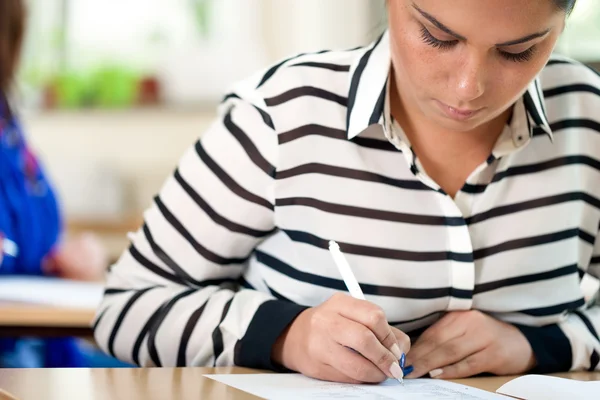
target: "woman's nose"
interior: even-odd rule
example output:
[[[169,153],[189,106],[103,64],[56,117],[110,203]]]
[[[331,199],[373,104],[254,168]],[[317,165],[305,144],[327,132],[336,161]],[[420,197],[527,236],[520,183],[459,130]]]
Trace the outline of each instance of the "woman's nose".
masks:
[[[471,55],[456,73],[456,83],[455,88],[458,98],[461,102],[468,103],[482,96],[485,91],[485,68],[484,61],[480,55]]]

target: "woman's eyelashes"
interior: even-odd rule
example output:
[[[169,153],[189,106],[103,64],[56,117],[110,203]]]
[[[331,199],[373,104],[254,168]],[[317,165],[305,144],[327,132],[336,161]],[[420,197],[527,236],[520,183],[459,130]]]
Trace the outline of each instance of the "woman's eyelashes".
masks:
[[[498,50],[501,56],[510,61],[517,62],[526,62],[532,59],[536,52],[536,48],[537,47],[533,46],[522,52],[518,53],[510,53],[502,50]]]
[[[455,46],[460,41],[456,40],[441,40],[434,37],[426,27],[422,25],[421,30],[421,37],[424,42],[432,47],[437,48],[443,50],[447,50]],[[516,62],[524,62],[528,61],[532,59],[535,53],[536,48],[537,47],[533,46],[522,52],[518,53],[512,53],[497,49],[500,56],[509,61]]]
[[[425,26],[422,26],[421,31],[421,35],[424,42],[429,45],[435,48],[443,49],[443,50],[451,48],[458,43],[458,40],[454,40],[446,41],[440,40],[434,37]]]

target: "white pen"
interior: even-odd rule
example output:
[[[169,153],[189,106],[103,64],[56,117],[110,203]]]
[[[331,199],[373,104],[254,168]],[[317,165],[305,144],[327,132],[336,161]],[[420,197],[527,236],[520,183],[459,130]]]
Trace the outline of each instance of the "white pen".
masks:
[[[339,245],[334,241],[329,241],[329,249],[336,265],[340,272],[347,288],[350,292],[351,296],[357,299],[365,300],[364,295],[353,273],[349,264],[343,254],[341,253]]]
[[[349,264],[340,249],[339,245],[334,241],[329,241],[329,250],[338,269],[351,296],[356,299],[365,300],[365,298],[360,286],[353,273]],[[399,376],[398,380],[402,385],[404,375],[401,367],[399,369]]]

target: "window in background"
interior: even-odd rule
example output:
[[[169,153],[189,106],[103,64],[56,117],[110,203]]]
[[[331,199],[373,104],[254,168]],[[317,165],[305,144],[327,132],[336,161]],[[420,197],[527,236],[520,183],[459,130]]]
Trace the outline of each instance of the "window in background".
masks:
[[[266,64],[262,32],[260,0],[29,0],[30,17],[23,61],[21,79],[25,100],[32,105],[47,108],[115,107],[120,108],[159,103],[178,104],[213,102],[221,95],[226,83],[239,78]]]
[[[21,78],[26,105],[47,109],[96,107],[125,108],[146,104],[185,105],[208,103],[212,105],[219,100],[229,84],[282,59],[298,53],[335,48],[350,48],[369,43],[385,26],[384,0],[95,0],[27,0],[30,6],[30,17]]]

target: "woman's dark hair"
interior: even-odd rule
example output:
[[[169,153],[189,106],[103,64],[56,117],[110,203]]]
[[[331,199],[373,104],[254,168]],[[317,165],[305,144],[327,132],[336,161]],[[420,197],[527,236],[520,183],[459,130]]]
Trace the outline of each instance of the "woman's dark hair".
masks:
[[[25,6],[23,0],[0,0],[0,94],[6,94],[12,82],[17,66],[24,34],[25,24]]]
[[[553,0],[559,8],[569,14],[572,12],[576,2],[576,0]]]

